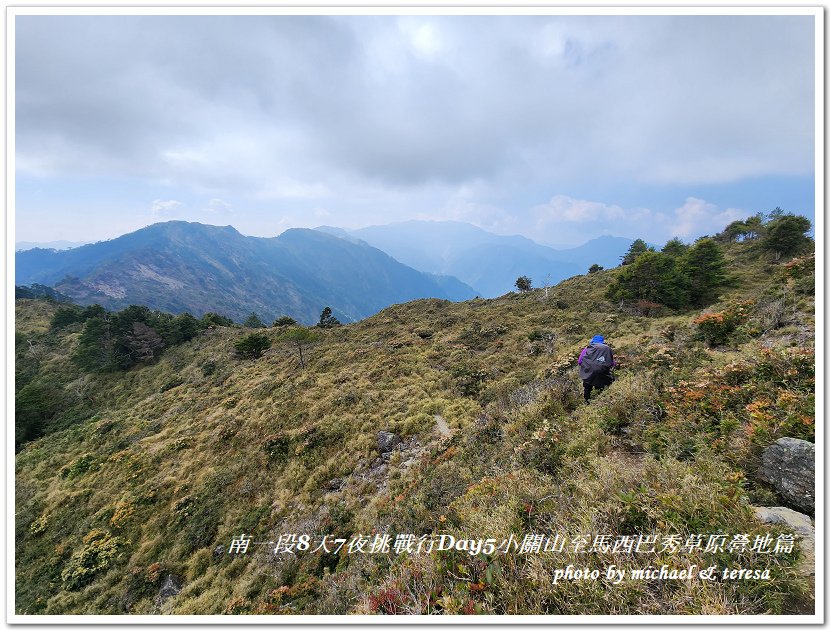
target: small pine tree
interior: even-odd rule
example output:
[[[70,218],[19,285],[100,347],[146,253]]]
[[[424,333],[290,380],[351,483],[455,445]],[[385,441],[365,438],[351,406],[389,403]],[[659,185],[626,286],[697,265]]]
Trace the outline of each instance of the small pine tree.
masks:
[[[230,318],[211,312],[203,314],[202,322],[205,327],[215,327],[220,326],[229,327],[233,326],[233,322]]]
[[[276,319],[273,323],[273,327],[280,327],[293,326],[297,324],[297,322],[294,318],[287,316],[283,316]]]
[[[116,342],[111,319],[108,314],[103,317],[92,317],[86,320],[83,330],[79,338],[78,344],[72,359],[83,370],[89,372],[105,372],[117,369],[116,350]]]
[[[595,263],[590,266],[590,267],[588,271],[589,274],[593,274],[598,272],[604,269],[604,267],[596,263]]]
[[[303,351],[304,348],[320,339],[320,335],[307,328],[301,327],[290,329],[282,334],[280,338],[293,344],[297,350],[301,366],[301,368],[305,369],[305,361]]]
[[[667,242],[662,249],[661,252],[672,256],[680,256],[688,250],[688,245],[684,244],[679,238],[675,237]]]
[[[754,240],[758,239],[764,235],[766,230],[764,223],[764,219],[763,214],[759,213],[748,218],[744,222],[744,231],[743,235],[746,240]]]
[[[696,242],[693,246],[689,248],[682,260],[681,268],[687,279],[689,299],[692,305],[699,306],[710,303],[718,298],[718,289],[726,283],[725,260],[719,246],[715,241],[709,238],[705,238]]]
[[[515,285],[518,289],[522,293],[531,291],[532,287],[532,281],[529,277],[525,276],[521,276],[516,280]]]
[[[194,316],[186,312],[178,315],[172,320],[171,325],[172,345],[190,340],[197,336],[202,328],[202,324]]]
[[[243,326],[250,328],[263,328],[266,326],[255,312],[251,312],[251,313],[246,319],[243,323]]]
[[[63,306],[58,308],[52,318],[50,325],[52,330],[57,330],[65,327],[77,322],[82,321],[82,314],[81,309],[73,306]]]
[[[745,221],[738,220],[730,223],[721,233],[716,236],[717,240],[725,242],[735,242],[740,241],[747,237],[750,230]]]
[[[621,258],[621,265],[627,265],[632,263],[641,255],[647,252],[655,250],[647,245],[643,240],[639,238],[633,241],[627,252]]]
[[[687,302],[686,277],[679,268],[677,260],[673,257],[659,252],[647,251],[637,256],[635,261],[623,268],[607,291],[607,296],[612,299],[629,300],[645,300],[665,305],[674,308],[683,308]]]
[[[332,314],[332,309],[328,306],[323,309],[321,313],[320,320],[317,326],[321,328],[330,328],[340,326],[341,322],[336,318]]]

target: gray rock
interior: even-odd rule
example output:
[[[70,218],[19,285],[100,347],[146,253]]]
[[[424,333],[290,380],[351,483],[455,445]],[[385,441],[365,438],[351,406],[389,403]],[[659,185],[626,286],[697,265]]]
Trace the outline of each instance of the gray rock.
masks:
[[[815,444],[803,440],[786,437],[778,440],[763,452],[761,465],[758,471],[758,477],[775,488],[783,501],[802,511],[812,514],[815,509]]]
[[[379,431],[377,437],[377,444],[379,453],[382,454],[391,452],[402,441],[399,436],[393,433],[385,431]]]
[[[122,596],[120,599],[120,604],[123,611],[129,613],[132,609],[138,598],[138,596],[132,591],[128,589]]]
[[[815,530],[808,516],[785,507],[770,507],[754,506],[756,518],[763,523],[785,525],[794,531],[799,537],[798,548],[803,553],[796,567],[802,575],[815,576]]]
[[[333,478],[325,484],[325,490],[328,492],[336,492],[341,490],[346,484],[346,480],[341,478]]]
[[[182,583],[181,579],[173,574],[168,574],[164,579],[155,600],[156,605],[159,606],[171,597],[177,595],[182,589]]]

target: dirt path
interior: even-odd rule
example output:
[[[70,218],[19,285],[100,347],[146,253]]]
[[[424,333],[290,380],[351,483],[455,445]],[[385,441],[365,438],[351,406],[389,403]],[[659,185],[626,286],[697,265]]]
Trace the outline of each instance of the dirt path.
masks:
[[[446,422],[440,414],[435,414],[434,417],[436,424],[438,430],[442,437],[448,437],[451,435],[451,431]]]

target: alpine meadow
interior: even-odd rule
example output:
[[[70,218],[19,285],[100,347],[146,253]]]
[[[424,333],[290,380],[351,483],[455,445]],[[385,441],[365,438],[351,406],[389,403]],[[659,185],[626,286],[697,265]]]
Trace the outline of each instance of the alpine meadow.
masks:
[[[815,261],[809,220],[776,210],[690,244],[672,240],[659,250],[635,240],[619,267],[588,270],[552,286],[457,302],[427,298],[396,304],[358,322],[342,323],[327,308],[316,325],[304,326],[285,315],[270,323],[251,317],[242,326],[219,314],[174,315],[135,305],[116,311],[62,301],[62,295],[20,286],[15,306],[15,605],[17,614],[241,615],[360,614],[730,615],[813,614],[815,601],[809,506],[764,473],[766,453],[780,444],[815,442]],[[582,347],[600,331],[616,354],[615,382],[584,403],[576,363]],[[770,515],[799,513],[807,528]],[[718,565],[708,580],[684,574]],[[606,578],[611,565],[626,579]]]

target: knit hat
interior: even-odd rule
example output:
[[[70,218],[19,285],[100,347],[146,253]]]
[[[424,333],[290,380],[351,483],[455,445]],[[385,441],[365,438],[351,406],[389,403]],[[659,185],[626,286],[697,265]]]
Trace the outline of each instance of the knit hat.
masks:
[[[591,339],[591,343],[604,343],[604,336],[602,335],[596,335]]]

